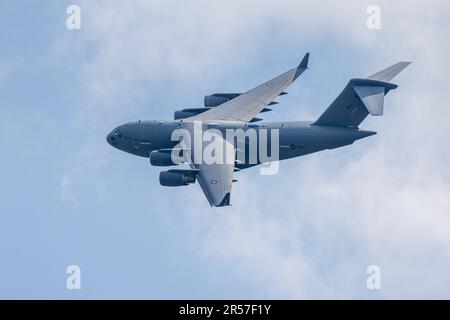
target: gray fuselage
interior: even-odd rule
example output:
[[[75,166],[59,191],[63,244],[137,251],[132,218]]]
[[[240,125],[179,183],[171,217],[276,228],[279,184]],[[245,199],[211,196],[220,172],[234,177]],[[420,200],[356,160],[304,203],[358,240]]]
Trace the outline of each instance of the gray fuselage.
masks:
[[[277,129],[279,136],[279,160],[292,158],[328,149],[332,149],[352,144],[355,141],[375,134],[375,132],[343,127],[325,126],[319,126],[307,121],[285,121],[281,122],[259,123],[231,123],[203,122],[203,128],[213,128],[225,133],[226,129],[241,129],[245,132],[250,129],[267,136],[270,151],[271,137],[270,130]],[[172,134],[176,129],[185,128],[193,124],[188,121],[176,120],[170,121],[140,121],[123,124],[114,129],[107,137],[107,142],[117,149],[142,157],[149,157],[150,152],[163,149],[173,149],[180,141],[172,141]],[[249,161],[251,156],[247,155],[244,162],[236,163],[235,167],[241,169],[250,167],[264,162],[258,157],[257,161]],[[256,134],[257,139],[260,140],[260,135]],[[245,153],[249,152],[247,147]]]

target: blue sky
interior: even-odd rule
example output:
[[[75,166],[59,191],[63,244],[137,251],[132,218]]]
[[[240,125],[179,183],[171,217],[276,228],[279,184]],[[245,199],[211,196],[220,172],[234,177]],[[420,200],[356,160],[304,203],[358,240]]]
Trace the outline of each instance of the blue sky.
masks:
[[[449,69],[448,54],[449,6],[446,0],[415,4],[409,1],[350,1],[343,7],[331,1],[250,1],[221,3],[213,1],[135,1],[133,5],[117,1],[21,1],[3,1],[0,5],[0,43],[0,142],[2,146],[0,195],[0,298],[359,298],[450,298],[450,230],[448,120],[446,76]],[[366,119],[362,127],[380,134],[348,147],[283,162],[276,176],[261,176],[256,168],[238,174],[239,182],[233,186],[232,208],[210,209],[198,185],[174,189],[161,188],[157,179],[160,169],[151,167],[148,161],[112,149],[105,141],[106,134],[119,123],[140,119],[169,119],[178,107],[200,107],[204,94],[245,90],[296,65],[307,50],[311,52],[310,68],[290,89],[273,112],[264,116],[266,121],[315,119],[329,105],[351,77],[368,75],[403,59],[414,63],[395,80],[400,87],[386,98],[385,117]],[[372,264],[381,266],[382,291],[366,290],[366,267]],[[366,29],[366,7],[375,3],[382,9],[382,30]],[[71,4],[81,6],[82,30],[66,29],[66,7]],[[73,264],[80,265],[82,290],[66,289],[66,267]]]

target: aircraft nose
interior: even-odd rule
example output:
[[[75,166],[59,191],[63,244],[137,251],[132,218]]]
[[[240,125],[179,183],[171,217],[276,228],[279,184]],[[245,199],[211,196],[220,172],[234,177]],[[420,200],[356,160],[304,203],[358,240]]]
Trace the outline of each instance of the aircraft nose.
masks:
[[[111,143],[112,139],[111,141],[112,133],[110,133],[106,136],[106,140],[110,145]]]
[[[106,137],[106,140],[109,144],[113,146],[117,146],[116,137],[115,139],[114,131],[116,130],[111,131]]]

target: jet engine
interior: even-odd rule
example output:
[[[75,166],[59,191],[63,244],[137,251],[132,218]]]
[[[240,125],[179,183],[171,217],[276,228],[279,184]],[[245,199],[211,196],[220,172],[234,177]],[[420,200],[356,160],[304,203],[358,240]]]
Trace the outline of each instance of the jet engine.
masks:
[[[195,183],[196,179],[196,172],[191,170],[169,170],[160,172],[159,179],[161,185],[169,187],[184,186]]]
[[[150,161],[151,165],[156,166],[172,166],[177,165],[180,163],[175,163],[172,161],[170,149],[166,152],[158,151],[152,151],[150,154]]]
[[[184,109],[175,111],[174,116],[174,120],[182,119],[191,117],[206,111],[210,109],[211,108],[186,108],[188,109]]]
[[[212,95],[205,96],[204,101],[204,106],[208,108],[213,107],[215,107],[228,101],[235,98],[240,95],[242,94],[240,93],[216,93]]]
[[[205,96],[204,99],[204,106],[207,108],[215,107],[220,105],[241,95],[243,93],[216,93],[214,94]],[[279,94],[280,96],[288,94],[285,92],[282,92]],[[277,102],[272,101],[269,105],[277,104]]]

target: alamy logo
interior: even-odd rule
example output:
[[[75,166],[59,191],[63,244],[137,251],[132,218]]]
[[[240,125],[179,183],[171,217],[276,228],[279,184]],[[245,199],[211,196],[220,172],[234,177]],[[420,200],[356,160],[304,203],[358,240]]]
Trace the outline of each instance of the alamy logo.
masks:
[[[261,171],[261,175],[273,175],[277,173],[279,168],[279,130],[275,128],[269,130],[264,128],[241,128],[233,129],[227,128],[224,132],[216,128],[211,128],[203,130],[201,122],[194,122],[192,131],[184,128],[175,129],[172,133],[171,140],[179,142],[171,151],[171,159],[174,164],[188,163],[199,164],[242,164],[251,165],[262,164]]]
[[[380,30],[381,28],[381,9],[379,6],[375,5],[369,5],[371,6],[367,7],[366,12],[368,15],[367,22],[366,20],[366,25],[369,30]]]
[[[370,265],[369,267],[368,265],[366,272],[369,276],[367,279],[366,284],[368,289],[371,290],[381,290],[381,268],[377,265]]]
[[[69,274],[66,281],[66,285],[67,289],[72,290],[77,289],[75,290],[80,290],[81,288],[81,270],[79,266],[77,265],[69,265],[66,270],[66,273]]]
[[[66,25],[67,29],[72,30],[77,30],[81,29],[81,8],[77,5],[69,5],[66,10],[66,13],[69,15],[66,21]]]

